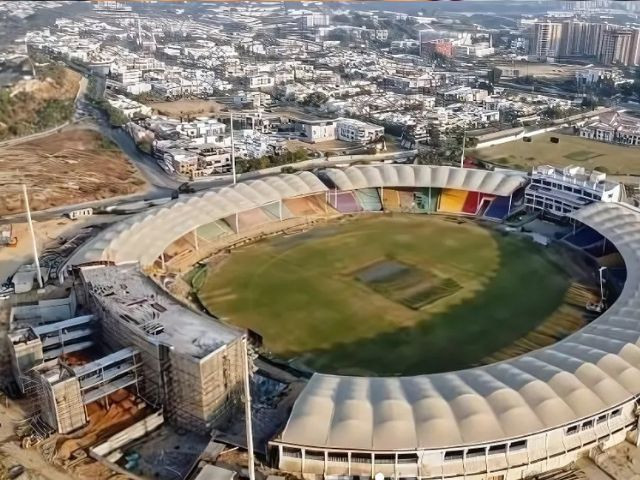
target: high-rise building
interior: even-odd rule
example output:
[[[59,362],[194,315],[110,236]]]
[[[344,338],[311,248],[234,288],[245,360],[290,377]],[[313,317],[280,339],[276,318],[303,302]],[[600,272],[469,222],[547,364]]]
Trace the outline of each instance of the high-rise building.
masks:
[[[599,46],[602,40],[602,33],[607,25],[600,23],[595,23],[572,20],[563,22],[562,36],[560,52],[561,56],[597,56]]]
[[[561,53],[560,49],[562,40],[563,24],[559,22],[554,22],[546,21],[536,23],[534,26],[533,38],[531,44],[531,53],[539,59],[545,59],[549,57],[556,57]]]
[[[638,29],[609,29],[604,31],[602,38],[601,47],[597,60],[606,65],[610,65],[615,64],[627,66],[636,64],[637,60],[638,46]]]

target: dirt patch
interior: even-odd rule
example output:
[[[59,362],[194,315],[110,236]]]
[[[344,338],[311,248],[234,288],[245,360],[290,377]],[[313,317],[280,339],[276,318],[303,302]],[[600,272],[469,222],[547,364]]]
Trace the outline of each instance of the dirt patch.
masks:
[[[177,118],[188,116],[217,113],[223,108],[220,104],[212,100],[187,99],[183,100],[179,100],[166,102],[155,102],[149,103],[149,106],[153,108],[159,114]]]
[[[146,183],[136,168],[115,145],[104,139],[101,134],[92,130],[80,129],[70,129],[65,131],[3,149],[0,153],[0,185],[4,194],[0,199],[0,215],[18,213],[24,211],[24,206],[20,184],[26,183],[29,190],[31,208],[35,211],[72,204],[92,201],[144,191]]]

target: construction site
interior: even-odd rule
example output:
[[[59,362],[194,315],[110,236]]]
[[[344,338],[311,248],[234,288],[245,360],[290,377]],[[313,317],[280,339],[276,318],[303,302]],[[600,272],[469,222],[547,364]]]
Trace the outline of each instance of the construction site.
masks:
[[[50,461],[87,478],[107,478],[119,471],[128,476],[137,472],[156,478],[176,478],[175,470],[184,478],[191,472],[209,441],[211,431],[229,424],[230,418],[241,415],[243,379],[253,364],[247,353],[246,338],[241,330],[226,326],[185,308],[165,294],[135,268],[99,265],[79,268],[51,298],[15,305],[8,310],[8,357],[14,382],[3,387],[19,404],[25,419],[15,428],[22,448],[35,447]],[[144,442],[128,449],[122,448],[144,437]]]

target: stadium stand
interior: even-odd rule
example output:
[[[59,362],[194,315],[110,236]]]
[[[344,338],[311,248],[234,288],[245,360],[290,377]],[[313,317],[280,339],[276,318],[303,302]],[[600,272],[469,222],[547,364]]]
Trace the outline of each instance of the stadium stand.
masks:
[[[237,233],[271,222],[273,219],[265,211],[260,208],[255,208],[247,211],[238,213],[237,220],[235,214],[224,219],[227,224]]]
[[[440,212],[453,213],[463,213],[463,209],[468,193],[467,191],[454,189],[444,189],[441,193],[438,211]]]
[[[492,201],[490,206],[487,209],[484,215],[485,218],[497,220],[502,220],[508,216],[509,212],[509,197],[498,196]]]
[[[283,202],[284,207],[295,217],[303,217],[337,213],[335,209],[329,207],[325,199],[325,195],[323,194],[320,196],[316,195],[286,199]]]
[[[355,191],[356,197],[360,206],[363,211],[382,211],[382,205],[378,191],[378,189],[372,188],[367,188],[365,189],[360,189]]]
[[[276,203],[269,204],[262,207],[262,210],[273,220],[279,220],[282,214],[282,220],[294,217],[293,216],[292,213],[287,209],[283,201],[282,207],[280,206],[280,202],[274,202]]]
[[[471,191],[473,192],[468,192],[466,199],[462,208],[462,212],[466,214],[475,215],[478,213],[485,197],[485,195],[479,192]]]
[[[330,192],[328,196],[330,205],[340,212],[343,213],[354,213],[362,211],[362,208],[358,202],[355,195],[353,191],[334,191]]]
[[[549,346],[497,363],[465,370],[409,377],[368,377],[314,374],[295,401],[284,430],[270,441],[268,455],[282,471],[312,479],[330,475],[371,477],[377,472],[388,478],[452,478],[517,480],[569,465],[582,457],[626,441],[637,442],[637,400],[640,393],[640,324],[637,307],[640,296],[640,209],[621,203],[597,202],[572,213],[569,217],[588,226],[569,238],[589,248],[599,241],[598,231],[618,247],[628,271],[611,266],[608,279],[618,278],[622,293],[606,311],[577,332]],[[283,198],[289,212],[327,210],[316,201],[330,197],[327,187],[308,171],[295,175],[284,175],[182,198],[130,217],[103,230],[70,257],[66,266],[80,266],[88,262],[138,263],[141,268],[151,268],[173,242],[177,244],[176,255],[189,247],[189,234],[195,229],[224,218],[260,221],[267,217],[261,207]],[[352,192],[364,188],[400,189],[392,196],[400,208],[403,189],[443,188],[496,195],[485,215],[492,219],[508,216],[510,195],[523,182],[521,177],[495,172],[414,165],[383,165],[332,171],[335,182],[357,204]],[[300,219],[296,218],[260,227],[279,231]],[[230,235],[228,239],[243,239],[241,235]],[[552,330],[538,333],[554,335]],[[417,199],[413,190],[406,193]]]
[[[440,189],[436,188],[430,188],[424,189],[424,188],[418,190],[414,192],[414,199],[415,211],[418,213],[432,213],[437,211],[438,204],[440,192]]]
[[[592,245],[603,240],[602,235],[590,228],[585,226],[577,230],[564,238],[565,241],[570,244],[580,248],[584,248]]]
[[[218,221],[203,225],[197,228],[197,236],[205,240],[210,241],[232,233],[234,232],[227,224],[222,221]]]
[[[388,188],[382,189],[382,200],[385,210],[390,211],[400,211],[401,209],[400,194],[398,190]]]
[[[613,244],[604,239],[583,249],[587,253],[592,256],[596,258],[604,257],[610,254],[618,252]]]

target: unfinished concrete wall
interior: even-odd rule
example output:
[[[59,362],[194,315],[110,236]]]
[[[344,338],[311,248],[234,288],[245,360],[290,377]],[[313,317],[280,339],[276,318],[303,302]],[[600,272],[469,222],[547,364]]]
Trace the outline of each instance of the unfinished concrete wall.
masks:
[[[69,319],[74,317],[76,312],[77,306],[76,296],[73,289],[68,298],[58,299],[41,300],[37,304],[25,305],[20,305],[12,308],[10,313],[9,326],[10,330],[47,323]]]
[[[9,335],[7,339],[8,348],[11,356],[11,365],[14,378],[22,393],[25,393],[22,377],[35,366],[43,363],[43,352],[42,343],[38,337],[33,338],[28,336],[28,330],[15,332]]]
[[[170,357],[171,363],[168,401],[167,406],[167,417],[181,426],[198,431],[208,432],[213,425],[226,419],[227,407],[234,397],[238,395],[242,387],[243,369],[242,359],[243,352],[242,339],[238,339],[199,360],[189,356],[181,355],[173,350]]]
[[[63,379],[53,383],[48,382],[45,377],[41,380],[42,384],[43,399],[41,413],[43,420],[58,432],[63,434],[71,432],[87,424],[86,415],[79,384],[76,378],[72,377],[71,378]]]
[[[91,304],[91,310],[102,319],[99,323],[102,340],[112,349],[117,350],[128,347],[134,347],[139,350],[142,361],[142,381],[139,382],[140,394],[150,405],[159,406],[163,404],[162,369],[159,347],[149,342],[143,332],[133,326],[127,324],[103,308],[100,303],[92,299]]]

